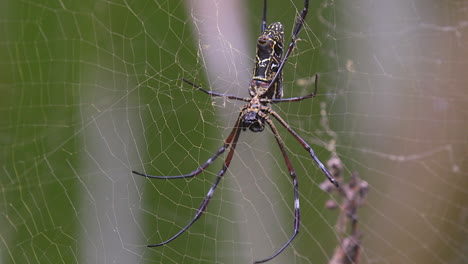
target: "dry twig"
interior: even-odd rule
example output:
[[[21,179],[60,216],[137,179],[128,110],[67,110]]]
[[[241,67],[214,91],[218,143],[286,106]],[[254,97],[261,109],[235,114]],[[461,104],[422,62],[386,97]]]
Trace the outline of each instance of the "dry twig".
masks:
[[[368,183],[359,178],[358,172],[353,173],[348,181],[345,183],[343,172],[343,163],[336,155],[327,162],[327,166],[333,176],[337,179],[340,184],[340,188],[335,188],[330,182],[326,181],[320,185],[321,189],[329,193],[337,193],[341,197],[341,205],[334,200],[328,200],[325,206],[329,209],[339,209],[340,213],[335,227],[341,243],[336,247],[334,254],[328,264],[355,264],[359,263],[359,258],[362,251],[361,241],[362,235],[358,228],[358,208],[364,204],[365,198],[369,188]]]

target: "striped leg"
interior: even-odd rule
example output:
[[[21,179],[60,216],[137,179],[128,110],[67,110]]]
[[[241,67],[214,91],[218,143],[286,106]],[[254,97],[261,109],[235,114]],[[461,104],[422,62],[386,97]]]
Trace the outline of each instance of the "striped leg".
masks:
[[[297,17],[296,23],[295,23],[292,35],[291,41],[285,55],[284,56],[281,62],[275,75],[271,81],[271,83],[267,89],[268,91],[271,87],[276,81],[281,74],[284,66],[291,53],[295,46],[296,40],[297,42],[297,37],[303,25],[308,12],[309,2],[309,0],[304,0],[304,7],[299,17]]]
[[[212,96],[225,97],[225,98],[238,100],[248,102],[252,99],[248,98],[244,98],[232,95],[227,95],[211,91],[209,91],[185,79],[181,79],[185,82],[196,88],[201,91],[207,94]]]
[[[330,182],[334,184],[337,187],[339,187],[339,184],[322,163],[315,154],[314,150],[285,122],[276,112],[267,107],[262,108],[262,110],[272,115],[284,126],[309,153],[316,164],[322,171],[326,176]]]
[[[240,124],[242,114],[242,110],[241,113],[238,118],[234,126],[234,127],[226,140],[223,146],[210,158],[203,164],[200,166],[195,170],[187,174],[182,175],[170,176],[158,176],[150,175],[142,173],[135,171],[132,170],[132,173],[149,178],[164,179],[169,179],[188,178],[193,177],[199,174],[205,170],[208,166],[212,164],[213,161],[223,153],[224,153],[227,148],[229,147],[235,136],[236,131],[237,131]]]
[[[238,124],[241,117],[240,115],[230,136],[231,140],[228,139],[227,142],[231,143],[232,139],[232,145],[230,145],[230,150],[222,167],[217,176],[215,181],[209,190],[205,198],[200,206],[197,211],[197,212],[190,222],[176,234],[174,236],[167,240],[158,244],[147,245],[150,247],[156,247],[164,245],[172,241],[178,237],[183,233],[191,226],[196,222],[205,211],[208,204],[211,198],[221,179],[227,170],[230,164],[233,157],[234,152],[241,130]]]
[[[261,31],[260,31],[261,33],[264,32],[267,26],[267,21],[266,23],[267,17],[266,19],[267,13],[267,0],[264,0],[263,11],[263,15],[261,27]]]
[[[293,240],[297,235],[299,231],[300,225],[300,209],[299,200],[298,181],[294,169],[285,149],[284,143],[277,130],[276,127],[270,118],[266,114],[261,113],[261,115],[266,121],[269,125],[276,139],[281,151],[289,172],[291,178],[293,182],[294,196],[294,227],[293,225],[294,230],[292,236],[288,240],[276,253],[269,257],[265,259],[258,261],[253,262],[255,263],[263,263],[268,261],[274,258],[282,252]]]
[[[304,96],[288,98],[272,99],[262,99],[261,102],[275,103],[286,102],[302,101],[302,100],[315,97],[317,93],[318,87],[318,76],[316,73],[315,78],[315,85],[314,92],[310,94]]]

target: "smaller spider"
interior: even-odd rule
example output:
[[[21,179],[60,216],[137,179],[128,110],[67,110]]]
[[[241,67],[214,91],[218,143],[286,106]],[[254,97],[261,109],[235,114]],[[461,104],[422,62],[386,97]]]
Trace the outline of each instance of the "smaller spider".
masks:
[[[310,155],[316,164],[333,184],[338,187],[338,183],[316,156],[313,149],[269,106],[273,103],[292,102],[315,97],[318,87],[318,75],[316,75],[314,92],[305,96],[289,98],[283,98],[282,83],[282,70],[295,45],[298,34],[302,27],[308,11],[309,0],[304,0],[304,7],[294,26],[291,41],[283,59],[284,28],[282,24],[278,22],[273,23],[266,27],[266,0],[264,0],[263,17],[261,30],[262,32],[257,41],[256,60],[249,89],[250,98],[243,98],[231,95],[226,95],[206,90],[199,86],[185,79],[183,81],[211,96],[218,96],[248,102],[242,108],[231,132],[225,141],[224,145],[210,158],[203,164],[189,174],[173,176],[154,176],[132,171],[135,174],[150,178],[163,179],[173,179],[194,177],[202,172],[217,158],[229,148],[229,151],[223,165],[210,189],[195,215],[189,223],[171,238],[161,243],[149,245],[147,247],[155,247],[164,245],[174,240],[187,230],[203,214],[221,179],[227,170],[232,160],[235,148],[241,131],[249,130],[253,132],[260,132],[264,130],[266,123],[271,128],[281,151],[293,183],[294,197],[294,217],[293,234],[282,247],[269,257],[255,262],[260,263],[266,262],[277,256],[289,245],[299,232],[300,222],[300,215],[298,181],[294,169],[286,151],[283,141],[270,117],[272,116],[295,137]]]

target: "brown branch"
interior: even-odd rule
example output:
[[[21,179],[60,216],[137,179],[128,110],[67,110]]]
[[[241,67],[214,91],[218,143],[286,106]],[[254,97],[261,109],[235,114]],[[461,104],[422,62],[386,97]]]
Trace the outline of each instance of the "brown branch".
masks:
[[[336,193],[336,195],[341,197],[341,205],[334,200],[328,200],[325,206],[329,209],[339,209],[339,216],[335,228],[340,239],[340,243],[335,249],[334,254],[328,264],[358,264],[362,250],[361,241],[362,243],[362,234],[358,229],[358,208],[364,204],[366,195],[368,192],[369,187],[367,182],[360,179],[358,173],[354,172],[346,182],[343,175],[343,163],[335,154],[327,163],[330,173],[336,178],[340,185],[337,189],[328,180],[321,183],[320,188],[329,193]]]

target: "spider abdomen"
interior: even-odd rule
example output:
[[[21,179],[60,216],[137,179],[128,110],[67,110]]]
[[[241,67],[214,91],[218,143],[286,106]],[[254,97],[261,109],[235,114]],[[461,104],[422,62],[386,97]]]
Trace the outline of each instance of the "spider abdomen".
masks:
[[[257,41],[256,59],[253,71],[253,76],[251,84],[249,88],[249,94],[253,97],[257,95],[261,98],[267,98],[272,99],[274,96],[277,100],[282,97],[282,76],[280,72],[274,84],[270,86],[271,81],[273,80],[278,71],[282,56],[283,51],[284,33],[284,27],[279,21],[271,24],[262,32]]]

